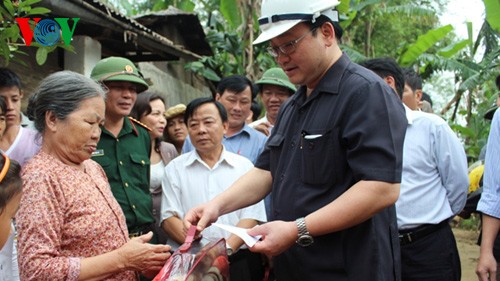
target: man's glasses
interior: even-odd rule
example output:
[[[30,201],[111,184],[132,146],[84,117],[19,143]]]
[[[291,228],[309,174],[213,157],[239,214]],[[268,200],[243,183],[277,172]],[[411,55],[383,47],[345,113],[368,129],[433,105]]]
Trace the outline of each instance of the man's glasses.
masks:
[[[0,172],[0,182],[2,182],[6,175],[9,169],[10,165],[10,159],[4,152],[0,152],[0,153],[4,158],[4,164]]]
[[[267,48],[268,53],[273,57],[276,58],[278,57],[280,53],[284,55],[289,55],[293,53],[296,49],[296,46],[298,42],[304,38],[310,33],[314,32],[317,28],[317,27],[310,30],[298,38],[289,42],[276,47],[271,47],[271,46]]]

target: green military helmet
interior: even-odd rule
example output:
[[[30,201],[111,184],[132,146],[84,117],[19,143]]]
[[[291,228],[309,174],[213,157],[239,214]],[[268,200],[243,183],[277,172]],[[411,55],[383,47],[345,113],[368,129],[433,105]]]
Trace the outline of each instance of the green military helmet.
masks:
[[[284,87],[288,89],[293,93],[297,90],[296,89],[295,85],[291,83],[288,77],[282,69],[278,67],[274,68],[271,68],[266,71],[265,71],[260,80],[259,80],[255,83],[260,86],[260,85],[267,84],[280,86]]]
[[[145,91],[150,87],[139,72],[136,66],[128,59],[120,57],[109,57],[101,60],[96,64],[92,70],[91,74],[91,78],[99,82],[110,81],[125,81],[134,83],[138,86],[137,91],[139,93]]]

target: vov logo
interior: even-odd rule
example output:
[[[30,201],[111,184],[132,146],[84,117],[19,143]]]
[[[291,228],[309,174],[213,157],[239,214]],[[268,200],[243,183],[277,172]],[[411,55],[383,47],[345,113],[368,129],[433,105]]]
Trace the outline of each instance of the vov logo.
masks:
[[[25,42],[26,46],[30,46],[33,39],[34,38],[36,42],[43,46],[52,46],[58,43],[61,38],[61,34],[65,45],[69,46],[75,30],[76,25],[80,18],[72,18],[73,22],[73,25],[70,30],[69,23],[69,18],[60,18],[48,19],[34,18],[32,19],[35,23],[33,30],[30,27],[29,22],[30,18],[17,18],[15,19],[19,26],[23,38]]]

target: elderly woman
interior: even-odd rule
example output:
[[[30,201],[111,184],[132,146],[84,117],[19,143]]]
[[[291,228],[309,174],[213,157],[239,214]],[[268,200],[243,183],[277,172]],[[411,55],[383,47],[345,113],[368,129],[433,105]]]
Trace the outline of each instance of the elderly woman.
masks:
[[[146,243],[153,237],[151,233],[129,240],[124,214],[112,194],[104,172],[98,164],[88,158],[96,151],[105,112],[104,91],[92,80],[74,72],[62,71],[53,74],[44,79],[35,93],[30,99],[28,107],[28,116],[34,120],[35,128],[42,134],[43,138],[41,150],[26,165],[22,173],[24,184],[20,208],[17,216],[20,280],[136,280],[138,270],[151,276],[159,270],[168,258],[170,247],[165,245],[153,245]]]
[[[155,218],[155,230],[158,235],[158,240],[159,244],[165,244],[167,241],[167,236],[165,232],[160,226],[161,199],[162,189],[161,183],[164,177],[164,170],[166,165],[174,158],[178,156],[176,149],[173,144],[161,141],[162,136],[166,126],[165,111],[165,104],[163,98],[157,94],[152,92],[145,92],[138,96],[131,113],[131,116],[138,120],[150,129],[149,133],[151,138],[151,146],[152,148],[150,158],[151,163],[150,176],[150,190],[153,202],[153,214]]]
[[[167,127],[164,134],[164,139],[168,142],[172,143],[176,147],[178,154],[181,154],[183,145],[188,133],[186,124],[184,122],[184,114],[187,107],[183,104],[178,104],[167,109],[165,113],[165,117],[167,121]]]

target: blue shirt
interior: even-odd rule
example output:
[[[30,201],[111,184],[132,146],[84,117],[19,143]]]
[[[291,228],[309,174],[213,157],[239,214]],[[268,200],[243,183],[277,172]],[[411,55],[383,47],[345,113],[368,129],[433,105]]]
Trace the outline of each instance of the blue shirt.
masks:
[[[483,178],[483,191],[481,195],[481,198],[478,204],[477,210],[492,217],[500,218],[500,114],[498,110],[496,110],[492,122],[487,144],[484,173]]]
[[[404,141],[403,154],[403,168],[400,195],[396,204],[397,217],[399,229],[413,228],[425,224],[437,224],[459,213],[465,205],[469,182],[468,177],[467,160],[463,146],[457,136],[443,119],[436,115],[418,111],[413,111],[405,106],[408,124]]]
[[[267,138],[266,136],[245,124],[243,128],[237,133],[229,137],[224,136],[222,142],[226,150],[233,153],[243,156],[250,160],[254,165],[258,157],[264,148]],[[183,154],[190,151],[195,150],[195,148],[191,142],[189,136],[185,140],[182,151]]]

